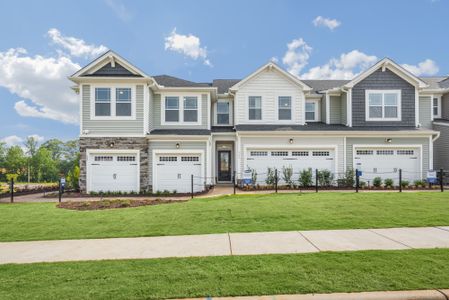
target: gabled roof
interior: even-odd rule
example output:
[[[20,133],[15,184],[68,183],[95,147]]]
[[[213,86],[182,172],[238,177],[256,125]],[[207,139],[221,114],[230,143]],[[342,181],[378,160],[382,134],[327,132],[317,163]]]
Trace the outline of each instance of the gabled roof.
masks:
[[[217,88],[218,95],[219,94],[223,94],[227,92],[228,92],[229,88],[230,88],[242,80],[238,79],[214,79],[212,85],[212,86]]]
[[[449,77],[448,77],[443,80],[439,82],[440,87],[443,88],[449,88]]]
[[[358,83],[363,80],[376,71],[380,68],[384,69],[385,67],[411,84],[420,88],[424,88],[428,87],[428,84],[404,68],[388,58],[384,58],[375,64],[367,70],[363,72],[357,76],[349,82],[344,85],[347,88],[352,88]]]
[[[261,67],[254,72],[249,75],[248,76],[231,87],[230,90],[234,91],[237,90],[244,84],[248,81],[256,76],[260,73],[267,69],[271,70],[272,69],[276,70],[294,83],[301,87],[304,91],[309,91],[313,89],[303,82],[297,77],[291,74],[274,63],[274,62],[271,61]]]
[[[156,81],[158,85],[166,87],[211,87],[211,83],[198,83],[186,80],[171,76],[167,75],[157,75],[151,77]]]
[[[69,78],[72,80],[79,77],[86,76],[93,77],[95,72],[111,64],[111,67],[115,67],[116,61],[120,67],[125,69],[129,71],[132,75],[141,77],[148,78],[149,76],[139,69],[130,63],[125,59],[116,53],[111,50],[109,50],[75,73]]]

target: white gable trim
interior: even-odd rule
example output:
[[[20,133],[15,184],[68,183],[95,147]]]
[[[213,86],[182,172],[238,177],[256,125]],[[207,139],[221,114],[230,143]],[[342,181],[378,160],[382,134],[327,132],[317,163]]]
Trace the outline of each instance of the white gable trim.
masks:
[[[361,73],[348,83],[343,86],[347,88],[351,88],[372,74],[380,68],[384,71],[386,68],[394,73],[414,86],[420,88],[425,88],[429,86],[423,81],[390,59],[384,58],[378,62],[366,71]]]
[[[294,83],[298,85],[304,91],[310,91],[313,89],[307,85],[300,80],[295,76],[286,71],[274,63],[273,62],[269,62],[258,69],[236,84],[229,89],[232,91],[237,91],[240,87],[266,69],[272,70],[272,69],[276,70],[286,77]]]
[[[91,74],[93,73],[105,65],[109,63],[113,64],[118,63],[127,69],[132,73],[136,75],[140,75],[148,78],[149,76],[116,53],[110,50],[105,53],[78,71],[69,78],[72,80],[85,74]]]

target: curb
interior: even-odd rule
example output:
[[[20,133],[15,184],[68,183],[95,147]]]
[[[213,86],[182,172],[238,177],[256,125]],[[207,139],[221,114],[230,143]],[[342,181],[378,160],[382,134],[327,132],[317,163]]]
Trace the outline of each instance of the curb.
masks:
[[[316,294],[277,295],[271,296],[247,296],[225,297],[188,298],[182,299],[183,300],[197,300],[201,299],[208,300],[279,300],[449,300],[449,289],[424,290],[402,291],[386,291],[368,292],[346,293]]]

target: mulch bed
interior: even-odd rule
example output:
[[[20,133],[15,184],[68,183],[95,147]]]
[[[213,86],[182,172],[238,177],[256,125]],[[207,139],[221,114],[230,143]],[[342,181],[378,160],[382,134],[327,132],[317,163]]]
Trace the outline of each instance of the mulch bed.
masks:
[[[63,202],[58,204],[57,207],[66,209],[83,211],[90,210],[100,210],[109,209],[126,208],[144,206],[166,204],[183,202],[187,202],[189,200],[180,200],[158,199],[151,200],[145,199],[139,200],[117,199],[112,200],[90,201],[83,201]]]

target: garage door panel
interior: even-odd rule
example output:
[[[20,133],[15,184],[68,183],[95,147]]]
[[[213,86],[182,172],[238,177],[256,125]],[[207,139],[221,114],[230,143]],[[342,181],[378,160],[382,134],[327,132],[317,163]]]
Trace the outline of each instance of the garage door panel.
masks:
[[[155,191],[164,191],[166,190],[171,192],[175,191],[179,193],[187,193],[191,192],[192,181],[191,177],[193,174],[193,189],[195,193],[204,190],[204,180],[201,176],[202,163],[201,162],[201,155],[195,154],[175,154],[165,153],[156,155],[155,181],[154,185]]]

